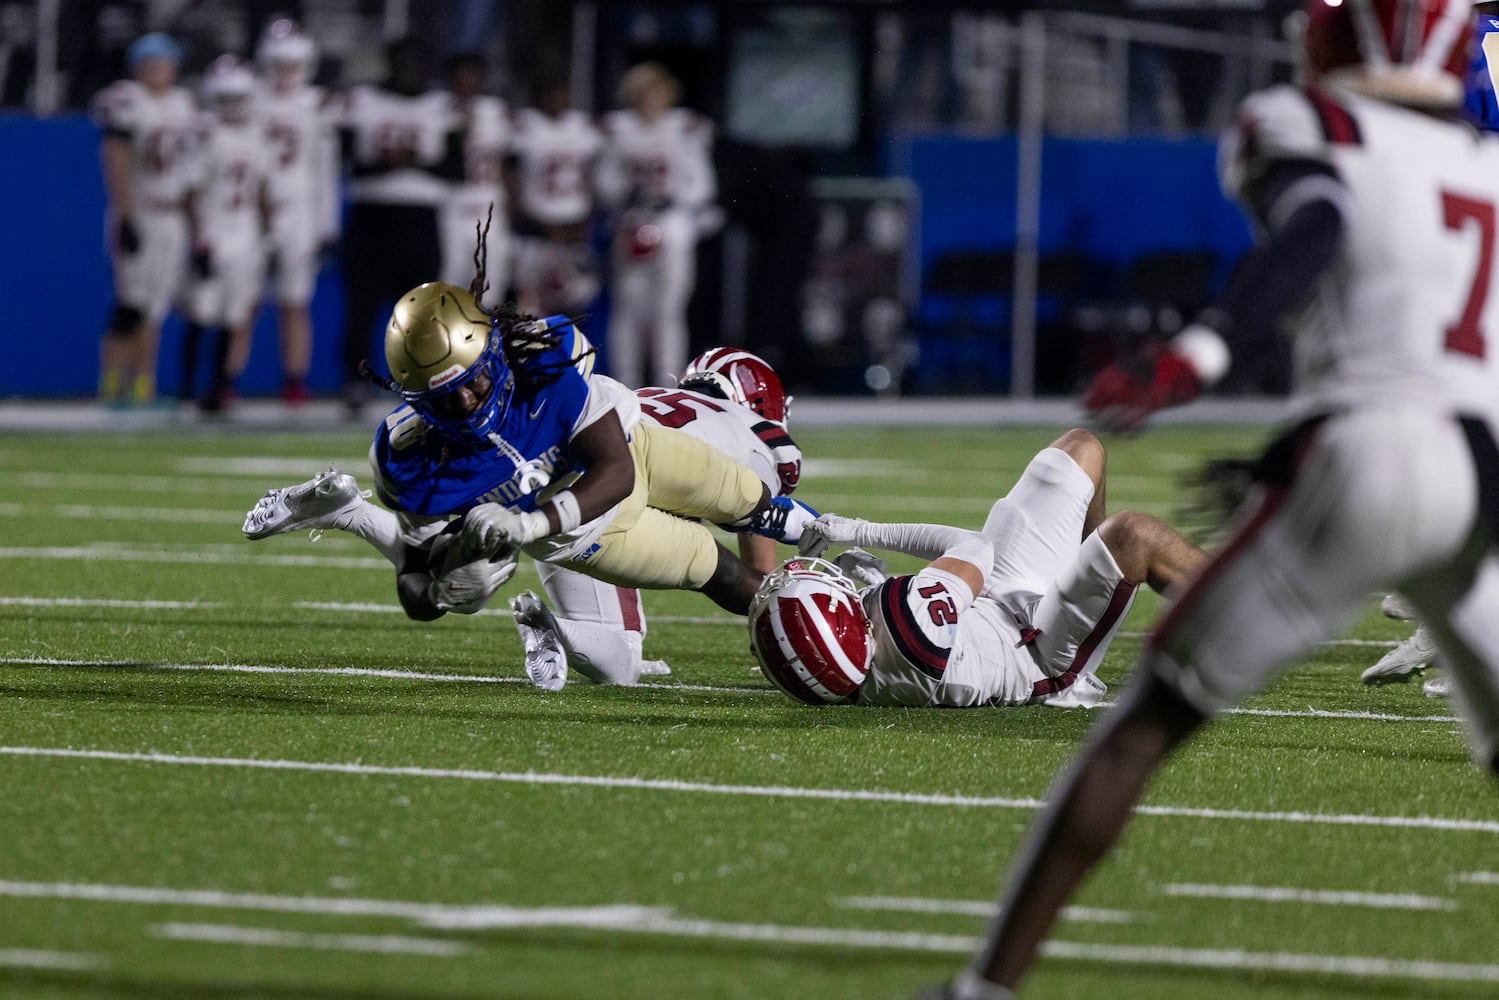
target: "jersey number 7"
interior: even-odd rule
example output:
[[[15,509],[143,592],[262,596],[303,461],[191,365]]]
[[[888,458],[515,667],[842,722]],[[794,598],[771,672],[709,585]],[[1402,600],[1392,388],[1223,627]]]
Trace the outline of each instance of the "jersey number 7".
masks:
[[[1479,235],[1479,249],[1478,258],[1462,313],[1456,324],[1449,326],[1445,332],[1444,346],[1449,351],[1484,358],[1486,349],[1484,332],[1479,325],[1489,290],[1495,235],[1495,208],[1493,204],[1443,190],[1441,196],[1445,228],[1455,232],[1463,230],[1470,222],[1478,227]]]

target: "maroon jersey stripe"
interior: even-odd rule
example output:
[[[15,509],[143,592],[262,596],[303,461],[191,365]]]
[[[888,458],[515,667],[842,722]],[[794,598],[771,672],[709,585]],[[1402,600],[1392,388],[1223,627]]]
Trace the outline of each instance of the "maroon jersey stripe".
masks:
[[[938,646],[927,637],[913,620],[908,603],[908,597],[913,581],[911,576],[893,578],[882,585],[878,603],[889,633],[900,655],[928,676],[939,679],[944,676],[951,649]]]

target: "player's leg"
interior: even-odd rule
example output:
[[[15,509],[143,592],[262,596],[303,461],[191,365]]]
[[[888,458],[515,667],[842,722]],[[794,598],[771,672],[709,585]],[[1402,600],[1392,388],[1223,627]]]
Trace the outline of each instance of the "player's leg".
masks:
[[[1027,619],[1035,602],[1074,558],[1081,540],[1089,531],[1103,474],[1103,450],[1096,437],[1084,430],[1072,430],[1035,455],[1007,494],[993,504],[982,530],[994,546],[994,564],[986,579],[984,592],[1021,619]]]
[[[642,650],[646,627],[640,591],[604,582],[584,574],[545,562],[537,562],[536,567],[554,614],[560,642],[567,655],[569,663],[596,683],[629,685],[637,683],[642,672]]]
[[[98,394],[100,401],[107,404],[116,404],[123,401],[136,340],[146,320],[146,262],[138,245],[128,250],[118,244],[118,224],[110,216],[106,221],[110,239],[110,260],[115,302],[108,319],[99,347],[99,374]]]
[[[716,524],[725,524],[741,520],[768,502],[767,487],[752,470],[697,438],[683,432],[643,421],[632,430],[630,445],[636,463],[637,489],[644,487],[649,506],[688,518],[700,518]]]
[[[161,325],[182,287],[189,239],[186,219],[182,212],[174,210],[141,212],[139,220],[144,287],[142,298],[145,319],[132,343],[130,391],[132,402],[141,404],[154,400],[157,363]]]
[[[609,374],[631,389],[638,388],[642,383],[644,349],[649,327],[649,317],[654,309],[651,284],[647,274],[648,268],[632,261],[619,259],[621,251],[616,250],[611,276],[609,312],[605,343]]]
[[[273,290],[277,314],[278,346],[282,372],[281,397],[289,404],[296,405],[306,401],[309,396],[305,379],[310,369],[312,332],[309,307],[317,275],[317,248],[312,219],[300,217],[290,208],[283,208],[275,219],[275,270]]]
[[[652,353],[652,371],[674,376],[684,369],[690,356],[687,312],[695,278],[696,230],[690,214],[680,209],[663,213],[660,222],[662,239],[659,251],[658,321],[655,326]]]
[[[1120,564],[1100,531],[1085,539],[1074,558],[1045,591],[1032,614],[1029,648],[1041,675],[1033,684],[1029,697],[1035,702],[1067,706],[1097,703],[1106,690],[1095,674],[1132,605],[1139,579],[1130,575]]]
[[[1061,785],[1034,832],[977,969],[989,980],[1013,989],[1031,964],[1060,907],[1116,840],[1151,773],[1204,719],[1267,684],[1279,671],[1358,616],[1370,589],[1408,578],[1416,569],[1450,559],[1462,546],[1473,520],[1472,475],[1460,436],[1434,419],[1423,424],[1401,413],[1381,413],[1331,419],[1298,450],[1304,457],[1287,475],[1288,485],[1260,489],[1235,538],[1189,583],[1153,631],[1134,684]]]
[[[1155,591],[1162,593],[1199,570],[1207,561],[1207,554],[1191,544],[1171,527],[1152,515],[1134,511],[1122,511],[1105,520],[1099,527],[1099,534],[1127,578],[1146,583]]]

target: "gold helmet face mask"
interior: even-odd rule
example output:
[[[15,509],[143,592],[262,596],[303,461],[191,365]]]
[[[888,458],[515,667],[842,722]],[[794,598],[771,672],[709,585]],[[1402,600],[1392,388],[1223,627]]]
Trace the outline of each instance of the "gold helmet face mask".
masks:
[[[484,443],[499,427],[513,389],[512,379],[499,353],[490,318],[467,289],[435,282],[423,284],[403,295],[396,305],[386,329],[385,356],[391,375],[403,398],[444,436],[461,442]],[[477,407],[460,405],[459,391],[466,388],[479,400]]]

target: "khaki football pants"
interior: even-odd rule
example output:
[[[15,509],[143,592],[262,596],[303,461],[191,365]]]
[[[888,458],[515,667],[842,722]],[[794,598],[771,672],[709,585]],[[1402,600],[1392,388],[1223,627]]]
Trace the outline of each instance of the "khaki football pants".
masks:
[[[706,523],[728,523],[744,517],[758,506],[766,488],[755,473],[700,440],[685,433],[642,421],[630,433],[630,447],[635,465],[635,487],[597,543],[597,548],[580,559],[560,564],[620,586],[660,589],[699,589],[713,576],[718,564],[718,544]]]

